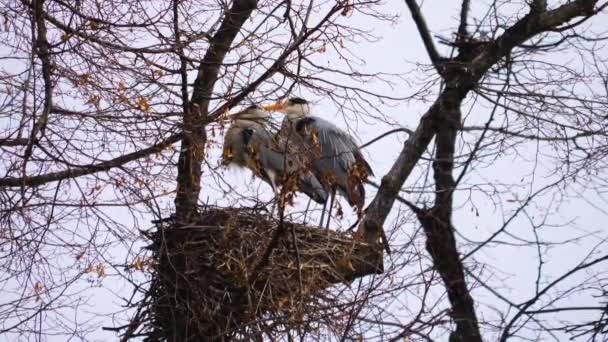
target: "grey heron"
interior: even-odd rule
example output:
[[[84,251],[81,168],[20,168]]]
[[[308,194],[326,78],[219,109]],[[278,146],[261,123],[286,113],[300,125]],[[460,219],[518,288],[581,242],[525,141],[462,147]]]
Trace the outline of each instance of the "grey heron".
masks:
[[[296,190],[304,193],[314,201],[321,204],[327,201],[328,195],[321,183],[311,171],[306,169],[299,159],[287,153],[281,153],[277,148],[273,147],[273,138],[276,134],[276,129],[272,129],[270,122],[270,115],[258,106],[253,105],[239,112],[228,115],[233,122],[224,136],[223,151],[223,164],[247,168],[271,186],[277,200],[279,192],[277,187],[289,184],[291,190]]]
[[[311,115],[311,105],[307,100],[300,98],[292,98],[287,101],[264,107],[265,110],[282,112],[285,116],[279,134],[282,141],[295,141],[301,145],[300,151],[311,155],[311,164],[313,172],[331,195],[330,204],[328,214],[327,229],[331,218],[331,213],[335,198],[336,191],[346,198],[349,204],[357,209],[357,215],[361,217],[365,199],[365,190],[363,184],[369,176],[373,176],[372,169],[358,148],[352,136],[325,119]],[[327,203],[324,203],[321,219],[321,227],[323,223]]]

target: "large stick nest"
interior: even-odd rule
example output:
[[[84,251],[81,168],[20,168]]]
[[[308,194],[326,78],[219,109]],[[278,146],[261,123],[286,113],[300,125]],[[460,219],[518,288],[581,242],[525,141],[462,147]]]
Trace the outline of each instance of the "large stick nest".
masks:
[[[263,209],[242,209],[208,207],[202,210],[196,223],[188,225],[179,225],[173,218],[157,222],[157,230],[147,234],[152,241],[151,249],[157,265],[148,298],[145,302],[148,319],[146,325],[148,340],[191,341],[259,338],[270,327],[276,331],[301,327],[329,305],[329,288],[334,284],[351,281],[355,278],[383,272],[382,253],[378,248],[356,240],[346,234],[270,218]]]

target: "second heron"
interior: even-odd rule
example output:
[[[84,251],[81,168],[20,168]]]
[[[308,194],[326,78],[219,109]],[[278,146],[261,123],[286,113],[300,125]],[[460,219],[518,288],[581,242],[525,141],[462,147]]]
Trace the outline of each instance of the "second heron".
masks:
[[[320,180],[324,187],[331,195],[327,224],[327,228],[331,219],[331,213],[335,198],[336,190],[345,197],[350,205],[356,208],[358,216],[362,214],[365,198],[365,190],[363,185],[369,176],[373,174],[372,169],[361,153],[352,137],[332,123],[317,116],[311,115],[311,106],[307,100],[300,98],[292,98],[284,102],[262,108],[283,113],[286,117],[283,121],[279,134],[279,144],[292,143],[300,145],[299,153],[306,154],[311,161],[311,168],[316,177]],[[323,225],[326,203],[324,203],[320,226]]]
[[[270,115],[254,104],[241,111],[228,116],[233,122],[224,137],[223,152],[223,163],[247,168],[270,185],[277,198],[279,194],[278,187],[283,186],[287,183],[296,190],[304,193],[317,203],[326,203],[328,195],[315,175],[309,170],[305,169],[301,161],[293,155],[282,153],[271,145],[276,132],[270,125]],[[288,182],[292,179],[296,182]]]

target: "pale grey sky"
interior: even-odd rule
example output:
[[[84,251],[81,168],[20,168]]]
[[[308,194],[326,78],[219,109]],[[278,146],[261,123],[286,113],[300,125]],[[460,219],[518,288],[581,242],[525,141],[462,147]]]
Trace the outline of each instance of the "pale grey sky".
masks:
[[[557,224],[570,223],[564,227],[546,228],[538,232],[541,239],[557,242],[587,236],[574,243],[553,247],[545,252],[547,257],[543,266],[544,282],[549,281],[581,261],[595,245],[607,239],[605,200],[581,183],[558,192],[553,190],[535,200],[524,215],[519,215],[510,225],[506,234],[498,235],[497,240],[508,244],[488,244],[472,257],[485,267],[471,270],[489,286],[515,302],[525,301],[533,295],[538,266],[538,251],[533,247],[521,247],[517,238],[535,239],[529,220],[537,222],[547,214],[547,223]],[[511,186],[509,195],[493,198],[495,204],[486,196],[475,192],[463,191],[456,194],[454,217],[461,254],[472,249],[466,240],[483,241],[499,228],[529,195],[554,180],[550,150],[547,145],[530,143],[517,149],[519,154],[510,153],[490,162],[486,165],[475,165],[464,180],[467,185],[475,184],[492,185],[525,183],[525,186]],[[381,39],[376,42],[362,42],[345,46],[366,62],[361,67],[362,71],[399,73],[405,76],[392,89],[380,83],[364,84],[367,89],[394,94],[395,97],[412,95],[426,79],[424,73],[417,71],[417,64],[428,64],[428,58],[405,4],[398,1],[382,5],[382,13],[398,15],[396,23],[372,21],[367,17],[359,15],[340,18],[351,25],[368,29]],[[91,274],[91,283],[83,283],[73,287],[87,303],[77,312],[80,318],[86,317],[105,326],[121,323],[99,315],[122,311],[120,297],[130,296],[130,284],[112,276],[112,269],[109,276],[100,280]],[[362,143],[391,128],[388,124],[376,123],[370,124],[345,120],[331,102],[308,93],[296,91],[295,95],[303,96],[315,102],[314,113],[331,121],[355,134]],[[458,23],[459,1],[425,1],[422,6],[428,25],[434,34],[448,37]],[[390,136],[368,147],[365,153],[376,175],[376,183],[387,172],[398,153],[406,136],[402,135]],[[426,101],[412,100],[395,107],[379,105],[378,109],[400,125],[413,129],[437,93],[437,88],[432,88]],[[246,194],[253,195],[259,190],[264,198],[270,198],[272,193],[267,185],[257,180],[251,182],[251,172],[243,170],[225,170],[225,180]],[[472,293],[478,306],[478,316],[485,321],[501,319],[490,306],[504,310],[505,304],[484,288],[477,286]],[[396,203],[386,227],[394,237],[394,242],[402,243],[420,227],[413,221],[392,230],[397,211],[408,209]],[[399,306],[406,302],[415,313],[419,301],[404,290],[387,309],[394,311],[384,317],[405,322],[410,318]],[[236,194],[225,195],[204,185],[201,200],[222,205],[234,204],[240,196]],[[490,110],[488,104],[480,103],[472,110],[464,125],[484,124]],[[579,306],[598,303],[588,293],[571,297],[569,304]],[[91,332],[89,337],[102,341],[115,339],[116,334],[98,329]],[[340,64],[341,60],[332,51],[318,55],[318,61]],[[590,23],[597,32],[608,30],[605,14]],[[114,248],[106,252],[106,256],[116,261],[124,257],[124,251]],[[209,159],[213,165],[217,164],[222,150],[218,147],[212,149]],[[426,170],[419,167],[410,178],[405,188],[417,181]],[[111,213],[128,224],[130,218],[118,209]],[[557,64],[569,58],[563,55],[538,57],[554,60]],[[167,198],[160,204],[168,212],[172,207],[172,198]],[[478,135],[465,134],[458,137],[470,142]],[[345,216],[344,225],[348,227],[354,218],[352,214]],[[302,209],[307,203],[301,195],[296,206]],[[588,274],[580,274],[569,282],[582,281]],[[443,288],[435,288],[432,296],[441,297]],[[449,55],[449,49],[439,44],[441,54]],[[536,160],[537,148],[548,154]],[[549,204],[561,197],[563,201],[559,207]],[[386,256],[386,266],[399,261]],[[405,198],[416,200],[418,195],[404,193]],[[48,338],[49,341],[65,341],[63,336]],[[408,270],[415,272],[421,266],[412,264]],[[367,186],[369,200],[376,192]],[[153,219],[144,215],[140,218],[143,222]],[[447,340],[446,334],[436,336],[440,340]],[[473,13],[478,14],[480,10],[474,3]],[[574,312],[572,317],[581,317],[581,312]],[[605,253],[607,249],[605,244],[599,249]],[[506,6],[500,10],[507,13],[510,9]],[[534,336],[527,332],[522,332],[522,336]],[[488,335],[487,340],[491,341],[496,336]],[[554,340],[550,335],[546,335],[547,340]],[[561,340],[567,336],[555,335]],[[469,276],[468,282],[475,283]],[[206,176],[203,181],[211,181]]]

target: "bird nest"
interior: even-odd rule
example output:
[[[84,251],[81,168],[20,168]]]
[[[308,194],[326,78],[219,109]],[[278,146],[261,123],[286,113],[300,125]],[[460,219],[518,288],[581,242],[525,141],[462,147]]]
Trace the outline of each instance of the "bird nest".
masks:
[[[148,340],[185,341],[259,339],[271,324],[275,332],[301,328],[329,305],[331,287],[336,284],[351,281],[357,277],[383,272],[382,253],[377,247],[355,240],[348,234],[307,226],[293,222],[279,221],[268,216],[264,209],[244,209],[208,207],[201,210],[197,223],[179,226],[173,218],[157,222],[157,230],[146,234],[153,243],[150,247],[156,262],[152,283],[144,303],[146,315],[145,332],[137,335],[146,335]]]

